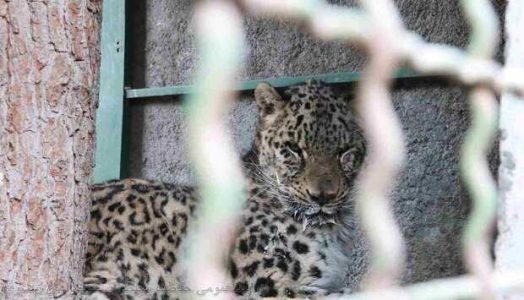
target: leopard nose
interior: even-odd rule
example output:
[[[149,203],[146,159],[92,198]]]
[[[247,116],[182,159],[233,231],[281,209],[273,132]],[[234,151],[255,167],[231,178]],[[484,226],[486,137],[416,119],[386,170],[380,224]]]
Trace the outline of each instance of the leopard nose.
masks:
[[[338,193],[338,185],[333,179],[325,178],[320,180],[317,184],[308,186],[306,190],[311,199],[315,202],[320,205],[324,205],[331,200],[335,199]]]

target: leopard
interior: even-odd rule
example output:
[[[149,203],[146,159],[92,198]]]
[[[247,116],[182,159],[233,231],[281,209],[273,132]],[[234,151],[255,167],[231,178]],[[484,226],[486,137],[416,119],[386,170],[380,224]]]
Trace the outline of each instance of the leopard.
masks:
[[[365,162],[366,142],[353,102],[324,82],[310,80],[304,83],[289,87],[281,93],[268,83],[261,83],[254,89],[254,98],[259,110],[259,121],[251,151],[244,158],[244,172],[247,182],[247,196],[228,257],[224,262],[230,282],[229,287],[213,287],[213,291],[233,293],[241,299],[314,297],[343,291],[347,283],[347,267],[351,263],[348,251],[355,226],[354,207],[359,172]],[[183,248],[189,229],[198,217],[199,188],[141,179],[125,179],[92,185],[92,204],[89,225],[89,238],[84,277],[84,299],[186,299],[188,293],[197,292],[184,285],[180,272]]]

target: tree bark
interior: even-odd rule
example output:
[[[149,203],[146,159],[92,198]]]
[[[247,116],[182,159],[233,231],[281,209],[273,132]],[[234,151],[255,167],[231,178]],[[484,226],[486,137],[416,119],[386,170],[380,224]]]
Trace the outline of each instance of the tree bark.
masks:
[[[82,275],[86,238],[86,224],[89,206],[88,195],[93,163],[94,135],[94,118],[97,99],[99,60],[99,37],[101,13],[101,0],[0,0],[0,299],[45,299],[62,297],[73,298],[81,289]]]

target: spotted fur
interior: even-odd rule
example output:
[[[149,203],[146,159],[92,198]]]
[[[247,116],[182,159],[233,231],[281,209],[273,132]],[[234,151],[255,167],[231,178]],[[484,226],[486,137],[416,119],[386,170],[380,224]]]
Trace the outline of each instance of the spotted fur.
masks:
[[[349,103],[326,86],[315,81],[287,89],[283,97],[268,84],[260,84],[255,91],[255,98],[260,110],[260,122],[252,153],[246,161],[246,172],[249,182],[249,196],[227,264],[231,282],[230,290],[242,298],[277,297],[294,297],[334,293],[344,288],[348,258],[345,249],[348,245],[352,221],[349,217],[352,206],[352,195],[354,180],[365,156],[365,143]],[[84,284],[87,291],[84,297],[96,299],[184,299],[188,289],[179,281],[181,245],[198,208],[198,196],[195,188],[135,179],[127,179],[93,186],[93,205],[89,227],[89,243]]]

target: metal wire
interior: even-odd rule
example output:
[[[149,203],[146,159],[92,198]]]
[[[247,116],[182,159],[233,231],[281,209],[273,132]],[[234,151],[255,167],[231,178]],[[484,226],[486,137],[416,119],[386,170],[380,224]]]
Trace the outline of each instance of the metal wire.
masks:
[[[234,295],[226,292],[228,283],[224,262],[234,238],[235,228],[242,204],[246,198],[240,160],[233,149],[230,138],[226,133],[224,117],[233,101],[234,97],[230,91],[234,89],[234,78],[238,71],[243,56],[241,50],[245,48],[242,27],[242,20],[236,6],[230,1],[215,0],[200,2],[196,8],[195,17],[200,58],[200,62],[195,81],[195,90],[185,102],[188,119],[189,148],[194,167],[199,179],[199,184],[202,201],[198,218],[199,222],[196,228],[188,233],[188,251],[184,260],[188,271],[188,286],[195,291],[204,291],[205,293],[190,293],[191,297],[197,299],[231,299]],[[212,295],[218,288],[219,292],[216,297]]]
[[[510,66],[504,67],[494,61],[480,57],[471,57],[461,49],[452,46],[440,44],[430,44],[418,35],[412,32],[402,30],[395,32],[395,45],[400,45],[400,58],[405,65],[409,66],[419,73],[446,76],[466,85],[483,84],[499,93],[503,90],[510,93],[524,95],[524,71]],[[377,23],[359,8],[334,7],[321,0],[236,0],[243,9],[252,15],[290,19],[302,25],[313,35],[320,39],[327,40],[344,40],[361,45],[370,37],[369,33]],[[397,10],[393,9],[392,14]]]
[[[438,279],[426,282],[413,284],[405,287],[396,287],[375,291],[357,293],[349,296],[335,295],[323,298],[329,300],[341,299],[348,300],[419,300],[423,299],[428,300],[474,299],[480,298],[484,296],[484,289],[478,285],[478,281],[475,276],[467,275],[452,278]],[[520,271],[495,272],[492,277],[492,285],[496,293],[501,294],[505,294],[517,291],[524,292],[524,272]]]
[[[498,105],[493,91],[486,87],[479,85],[469,91],[469,99],[472,115],[472,124],[468,131],[463,146],[460,166],[464,181],[473,201],[472,212],[464,230],[463,240],[464,244],[464,259],[468,270],[476,275],[479,280],[478,284],[484,290],[483,299],[490,299],[495,297],[491,280],[492,264],[490,254],[491,228],[495,225],[497,202],[497,191],[496,184],[490,173],[486,156],[497,130],[497,121]],[[489,1],[471,0],[462,0],[462,5],[467,19],[471,28],[471,38],[468,53],[472,58],[490,59],[494,53],[498,40],[498,26],[495,13]]]
[[[372,261],[364,284],[365,288],[376,289],[392,285],[400,274],[404,261],[404,249],[401,233],[394,219],[393,213],[388,202],[388,196],[394,183],[394,179],[401,167],[405,152],[402,132],[400,123],[396,116],[392,105],[389,87],[392,76],[398,65],[399,60],[398,51],[395,46],[394,33],[403,29],[400,19],[389,0],[361,0],[363,9],[370,17],[381,22],[376,24],[370,32],[365,44],[369,56],[369,60],[357,93],[357,106],[364,130],[367,137],[369,152],[365,166],[361,172],[357,184],[360,193],[356,199],[358,213],[371,247]]]

